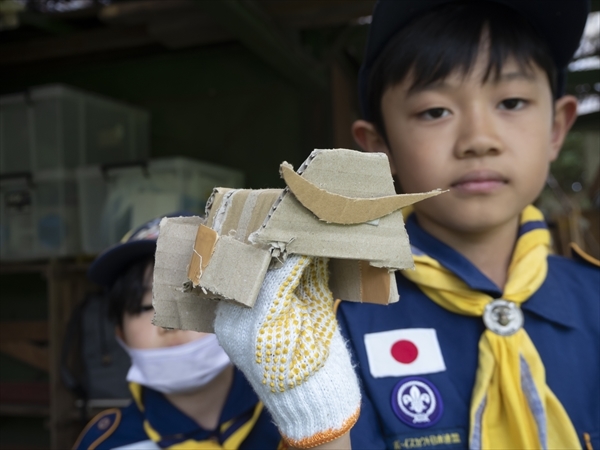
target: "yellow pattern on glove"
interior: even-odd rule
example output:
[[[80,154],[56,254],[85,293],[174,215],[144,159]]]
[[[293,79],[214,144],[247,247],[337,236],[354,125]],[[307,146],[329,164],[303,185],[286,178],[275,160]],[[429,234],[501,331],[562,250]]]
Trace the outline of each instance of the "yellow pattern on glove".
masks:
[[[322,367],[329,356],[330,343],[337,326],[333,310],[333,296],[327,285],[328,276],[327,269],[327,259],[319,258],[301,257],[277,291],[277,295],[259,330],[256,341],[256,361],[263,369],[263,383],[271,388],[271,392],[283,392],[300,384]]]

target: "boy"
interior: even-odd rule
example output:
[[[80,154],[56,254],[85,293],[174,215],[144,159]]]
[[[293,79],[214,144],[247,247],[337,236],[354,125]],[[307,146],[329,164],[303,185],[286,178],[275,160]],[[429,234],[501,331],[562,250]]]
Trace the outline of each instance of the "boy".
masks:
[[[241,373],[233,367],[214,335],[192,331],[168,330],[153,325],[152,286],[152,275],[160,218],[145,224],[125,237],[121,243],[107,250],[96,259],[90,268],[89,275],[92,280],[109,289],[109,314],[116,324],[116,334],[133,360],[127,377],[133,397],[131,405],[122,409],[111,409],[100,414],[89,423],[75,445],[74,449],[154,449],[189,448],[276,449],[280,442],[280,437],[268,414]]]
[[[542,190],[550,164],[557,156],[565,136],[576,117],[576,99],[564,95],[564,70],[578,44],[587,14],[586,2],[529,2],[504,0],[472,2],[424,1],[380,1],[374,12],[365,62],[361,71],[360,90],[364,119],[353,124],[353,136],[366,152],[386,152],[400,188],[407,193],[439,188],[450,192],[416,205],[406,224],[415,257],[416,271],[405,271],[397,277],[400,301],[384,309],[366,305],[342,304],[338,317],[353,347],[365,393],[360,419],[351,434],[353,448],[461,448],[600,448],[599,364],[600,271],[591,264],[549,256],[549,235],[540,213],[530,205]]]
[[[576,117],[576,98],[564,95],[564,70],[578,45],[588,12],[586,1],[526,1],[380,0],[374,11],[359,89],[364,118],[353,125],[353,136],[365,151],[386,153],[399,187],[405,192],[422,192],[441,187],[450,192],[416,205],[406,227],[414,250],[416,269],[396,276],[401,300],[387,307],[342,302],[337,317],[351,348],[362,387],[362,402],[356,395],[352,370],[341,357],[343,345],[332,343],[323,366],[310,365],[319,355],[300,338],[290,344],[300,349],[297,363],[260,370],[264,352],[262,334],[290,328],[298,336],[320,324],[310,310],[312,288],[327,298],[326,275],[314,276],[322,262],[293,257],[281,269],[269,271],[253,312],[220,303],[215,326],[218,338],[236,365],[240,366],[271,412],[283,435],[294,445],[307,448],[316,445],[349,446],[347,431],[351,429],[351,444],[354,449],[416,448],[600,448],[600,322],[600,271],[592,263],[549,256],[550,238],[541,214],[531,205],[542,189],[551,163],[557,156],[565,136]],[[283,327],[272,320],[281,312],[280,300],[296,302],[301,324],[294,328],[284,316]],[[246,348],[235,334],[248,327],[250,339]],[[300,375],[287,386],[280,384],[299,368]],[[248,356],[256,346],[256,362]]]

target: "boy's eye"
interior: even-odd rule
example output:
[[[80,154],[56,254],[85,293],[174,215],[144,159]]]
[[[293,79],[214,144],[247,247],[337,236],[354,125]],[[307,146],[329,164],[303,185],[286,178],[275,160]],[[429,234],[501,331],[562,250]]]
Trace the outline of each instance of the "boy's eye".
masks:
[[[151,305],[143,305],[141,308],[141,313],[144,313],[149,311],[153,311],[154,309],[155,308]]]
[[[500,109],[509,110],[519,110],[523,108],[526,104],[526,102],[524,99],[516,98],[509,98],[511,99],[506,99],[502,101],[501,101],[499,105]]]
[[[449,112],[446,108],[440,108],[432,108],[422,112],[418,115],[424,119],[429,120],[438,119],[446,116],[450,113]]]

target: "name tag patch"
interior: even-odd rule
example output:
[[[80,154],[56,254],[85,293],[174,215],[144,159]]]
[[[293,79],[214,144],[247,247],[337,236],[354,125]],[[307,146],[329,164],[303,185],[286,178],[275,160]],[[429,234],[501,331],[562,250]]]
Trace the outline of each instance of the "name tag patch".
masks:
[[[404,329],[364,334],[364,340],[370,372],[373,378],[407,376],[434,373],[447,370],[445,364],[438,341],[435,329],[415,328],[411,329]]]
[[[386,447],[396,450],[411,449],[434,450],[444,450],[463,449],[468,447],[465,430],[458,428],[453,429],[447,429],[423,431],[409,434],[404,434],[395,436],[387,440]]]

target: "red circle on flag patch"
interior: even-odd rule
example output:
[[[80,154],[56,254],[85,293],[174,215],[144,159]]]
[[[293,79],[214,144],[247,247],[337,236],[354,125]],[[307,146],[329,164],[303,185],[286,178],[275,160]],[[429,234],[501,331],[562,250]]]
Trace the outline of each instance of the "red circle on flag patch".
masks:
[[[415,344],[408,340],[399,340],[392,345],[391,352],[392,355],[395,360],[401,363],[407,364],[411,363],[416,360],[418,354],[418,350]]]

